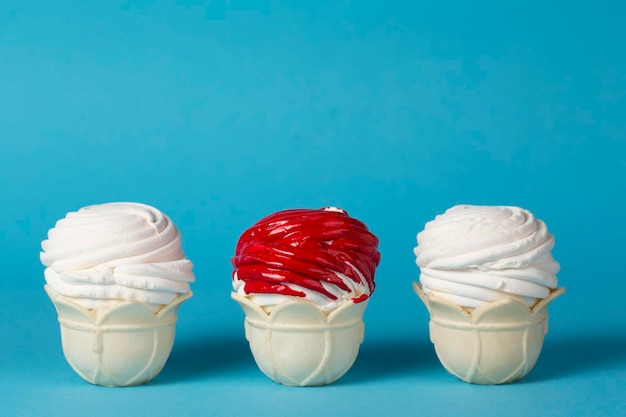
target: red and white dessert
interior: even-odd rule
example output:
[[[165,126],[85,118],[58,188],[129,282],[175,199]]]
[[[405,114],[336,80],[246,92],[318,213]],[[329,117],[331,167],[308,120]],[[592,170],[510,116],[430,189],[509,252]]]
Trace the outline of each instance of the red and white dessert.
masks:
[[[321,311],[330,312],[346,300],[357,303],[368,299],[374,290],[374,272],[380,261],[377,237],[371,233],[363,223],[349,216],[346,211],[330,207],[316,210],[300,209],[280,211],[262,219],[243,233],[239,240],[232,262],[235,269],[233,273],[233,288],[237,294],[245,296],[269,312],[274,306],[287,299],[295,298],[305,300],[316,305]]]
[[[281,384],[303,386],[330,384],[342,376],[353,364],[364,336],[363,313],[374,288],[374,272],[380,261],[377,239],[362,222],[350,217],[344,210],[331,207],[317,210],[301,209],[280,211],[262,219],[242,234],[232,261],[234,268],[232,279],[234,291],[231,297],[240,304],[246,314],[245,333],[257,365],[268,377]]]

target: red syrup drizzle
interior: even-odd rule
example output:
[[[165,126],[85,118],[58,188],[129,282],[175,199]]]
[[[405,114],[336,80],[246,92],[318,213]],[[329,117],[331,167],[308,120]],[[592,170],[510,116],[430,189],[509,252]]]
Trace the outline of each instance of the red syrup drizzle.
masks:
[[[351,290],[334,272],[342,273],[353,281],[370,289],[370,293],[374,291],[374,272],[380,261],[380,254],[378,250],[378,240],[363,223],[349,216],[346,211],[326,210],[295,209],[277,212],[262,219],[242,234],[238,242],[235,255],[231,260],[238,279],[244,281],[244,290],[245,294],[258,293],[266,293],[305,297],[305,293],[288,287],[292,284],[320,293],[332,300],[337,300],[336,296],[325,289],[321,282],[331,283],[346,292]],[[363,294],[351,300],[355,303],[365,301],[369,294]],[[362,278],[347,263],[351,264],[361,272]]]

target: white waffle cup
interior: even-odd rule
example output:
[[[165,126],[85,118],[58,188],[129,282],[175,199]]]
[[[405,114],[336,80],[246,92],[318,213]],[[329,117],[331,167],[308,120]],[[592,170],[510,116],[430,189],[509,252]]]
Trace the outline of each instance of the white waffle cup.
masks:
[[[291,386],[316,386],[329,384],[337,380],[348,371],[356,359],[364,334],[364,326],[362,317],[368,301],[357,303],[347,301],[326,315],[310,302],[293,299],[279,304],[268,314],[260,307],[245,297],[232,292],[231,297],[239,303],[246,315],[245,322],[245,334],[258,367],[271,379],[281,384]]]
[[[163,368],[170,354],[174,341],[177,312],[181,304],[192,296],[191,292],[178,297],[155,313],[144,303],[125,301],[99,308],[88,309],[75,302],[76,298],[55,294],[46,284],[45,289],[57,309],[61,332],[62,348],[67,361],[80,377],[93,384],[105,386],[130,386],[143,384],[154,378]]]
[[[548,325],[547,305],[564,292],[563,288],[552,291],[550,295],[531,308],[518,301],[511,299],[500,300],[469,310],[449,301],[424,292],[420,284],[414,282],[414,289],[427,308],[430,314],[430,338],[435,347],[436,353],[441,363],[448,372],[466,382],[476,384],[501,384],[513,382],[525,376],[534,366],[540,354]]]

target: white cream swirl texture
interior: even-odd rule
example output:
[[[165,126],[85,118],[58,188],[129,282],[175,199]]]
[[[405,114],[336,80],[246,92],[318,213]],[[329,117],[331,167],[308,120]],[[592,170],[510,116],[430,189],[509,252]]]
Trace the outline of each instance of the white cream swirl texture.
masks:
[[[179,231],[168,217],[156,209],[147,205],[135,203],[108,203],[85,207],[75,212],[70,212],[48,232],[48,238],[42,242],[41,262],[47,267],[44,273],[47,284],[53,292],[71,297],[87,308],[94,308],[122,300],[146,303],[155,309],[170,302],[180,295],[190,291],[189,283],[194,281],[193,266],[183,253]]]
[[[531,307],[538,299],[545,298],[557,285],[557,273],[560,267],[551,254],[555,239],[548,231],[544,222],[534,217],[529,211],[513,206],[483,206],[459,205],[453,207],[426,224],[425,229],[417,235],[417,246],[414,250],[417,264],[420,268],[420,281],[425,292],[430,293],[465,307],[474,307],[505,298],[514,298]]]

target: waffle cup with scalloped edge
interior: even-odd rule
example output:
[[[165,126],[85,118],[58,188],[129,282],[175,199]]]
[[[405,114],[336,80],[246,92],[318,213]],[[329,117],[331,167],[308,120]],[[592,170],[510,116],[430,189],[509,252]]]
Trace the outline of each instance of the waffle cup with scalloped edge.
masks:
[[[47,284],[45,288],[56,309],[60,326],[63,352],[67,361],[80,377],[93,384],[105,386],[130,386],[143,384],[151,380],[163,369],[173,346],[178,310],[182,303],[192,296],[191,292],[181,295],[154,313],[150,305],[138,302],[121,301],[99,308],[88,309],[76,302],[77,298],[61,295],[52,291]]]
[[[304,300],[292,299],[276,305],[269,314],[246,297],[231,292],[232,298],[241,306],[246,315],[244,324],[246,338],[258,367],[271,379],[281,384],[291,386],[310,386],[327,385],[337,380],[348,371],[356,359],[364,334],[364,327],[362,316],[367,305],[367,300],[359,303],[347,301],[326,315],[313,304]]]
[[[437,356],[446,370],[465,382],[477,384],[501,384],[513,382],[525,376],[534,366],[540,354],[548,327],[547,307],[554,299],[563,294],[564,288],[555,289],[546,297],[530,308],[522,303],[512,299],[504,299],[471,309],[466,309],[456,304],[431,294],[426,294],[419,283],[414,283],[414,289],[427,308],[430,314],[430,340],[434,345]]]

